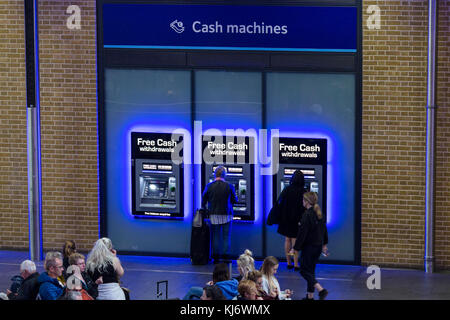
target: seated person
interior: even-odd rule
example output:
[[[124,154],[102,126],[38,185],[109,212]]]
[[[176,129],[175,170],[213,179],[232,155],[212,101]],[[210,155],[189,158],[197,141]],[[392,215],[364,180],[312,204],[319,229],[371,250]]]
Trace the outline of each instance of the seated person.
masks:
[[[44,264],[45,272],[39,275],[38,280],[37,280],[40,286],[39,289],[39,298],[43,300],[57,300],[64,292],[65,287],[58,279],[58,277],[61,277],[63,272],[63,266],[62,257],[61,253],[57,252],[48,252],[45,259]]]
[[[227,300],[231,300],[238,295],[237,287],[239,282],[235,279],[231,279],[228,267],[228,265],[224,263],[216,264],[213,273],[213,280],[208,282],[207,285],[215,285],[220,289]],[[192,287],[184,297],[183,300],[195,300],[199,299],[202,295],[203,291],[203,287]]]
[[[10,300],[35,300],[39,290],[39,285],[37,281],[39,274],[36,270],[36,266],[34,262],[30,260],[26,260],[21,263],[20,268],[20,276],[23,280],[21,282],[15,294],[11,290],[7,290],[7,293]]]
[[[60,296],[59,300],[94,300],[83,287],[83,282],[80,269],[77,265],[69,265],[67,274],[68,276],[66,284],[67,283],[64,294]]]
[[[251,280],[243,280],[239,283],[238,287],[239,297],[238,295],[237,300],[263,300],[262,298],[257,296],[258,291],[255,282]]]
[[[246,249],[243,254],[241,254],[237,260],[236,260],[238,268],[239,276],[234,278],[239,281],[240,281],[244,279],[247,279],[247,276],[248,272],[255,270],[254,261],[254,259],[251,251],[247,249]]]
[[[203,293],[200,299],[203,300],[226,300],[226,299],[221,290],[217,286],[213,285],[209,286],[210,285],[203,287]]]
[[[10,288],[7,291],[8,298],[11,299],[12,299],[12,297],[17,295],[18,294],[18,290],[24,280],[24,278],[20,275],[16,275],[11,278],[11,282],[12,281]]]
[[[82,254],[78,253],[74,253],[69,256],[69,257],[68,261],[70,266],[76,266],[79,268],[80,274],[79,276],[83,289],[87,291],[90,296],[95,299],[98,295],[98,285],[94,282],[86,271],[85,257]],[[67,275],[67,279],[68,278],[72,273]]]
[[[270,296],[276,298],[280,300],[290,300],[291,298],[292,292],[288,289],[281,291],[279,283],[275,276],[278,269],[279,263],[277,259],[273,255],[265,258],[261,267],[261,271],[263,275],[263,279],[262,286],[264,291]]]
[[[263,277],[262,273],[258,270],[254,270],[254,271],[249,272],[247,278],[255,282],[257,290],[257,297],[259,297],[263,299],[264,300],[277,300],[277,298],[269,295],[264,291],[262,285],[263,281]]]
[[[224,263],[220,263],[215,266],[213,273],[213,283],[221,289],[226,299],[230,300],[237,296],[238,294],[237,288],[239,283],[236,279],[232,279],[229,270],[228,265]]]

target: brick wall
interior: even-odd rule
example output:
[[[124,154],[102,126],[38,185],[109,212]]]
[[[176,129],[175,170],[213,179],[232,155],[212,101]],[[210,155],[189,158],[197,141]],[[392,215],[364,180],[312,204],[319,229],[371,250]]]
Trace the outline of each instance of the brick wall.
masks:
[[[450,269],[450,216],[449,212],[450,204],[450,21],[450,0],[441,0],[439,3],[439,21],[437,50],[438,54],[437,77],[437,91],[436,102],[438,106],[437,112],[437,123],[436,146],[437,155],[436,159],[437,163],[436,170],[436,200],[435,205],[436,209],[435,224],[435,253],[436,267]]]
[[[362,263],[395,266],[419,268],[423,267],[424,245],[425,179],[426,124],[427,29],[427,1],[363,1],[363,108],[362,177]],[[371,5],[378,5],[381,10],[381,24],[379,29],[369,30],[365,24],[368,18],[367,9]]]
[[[95,1],[68,1],[54,0],[52,1],[39,1],[40,73],[42,177],[43,245],[44,249],[55,248],[60,250],[65,240],[74,239],[79,249],[91,249],[93,244],[98,237],[98,173],[97,150],[97,105],[96,82],[96,12]],[[81,10],[81,30],[71,30],[65,25],[69,16],[66,12],[68,5],[78,5]]]
[[[362,227],[362,263],[378,265],[423,268],[425,225],[425,172],[426,132],[427,36],[428,1],[364,1],[364,22],[368,19],[367,8],[371,5],[378,5],[381,10],[381,28],[377,30],[370,30],[363,24],[363,102]],[[449,250],[450,220],[447,213],[449,202],[449,141],[448,137],[449,117],[448,109],[449,95],[448,67],[449,63],[449,25],[448,21],[449,1],[440,1],[438,88],[438,105],[440,106],[437,123],[436,212],[436,268],[450,268]]]
[[[0,141],[0,247],[7,248],[28,248],[28,216],[27,171],[27,150],[25,72],[24,18],[23,1],[1,0],[0,5]]]

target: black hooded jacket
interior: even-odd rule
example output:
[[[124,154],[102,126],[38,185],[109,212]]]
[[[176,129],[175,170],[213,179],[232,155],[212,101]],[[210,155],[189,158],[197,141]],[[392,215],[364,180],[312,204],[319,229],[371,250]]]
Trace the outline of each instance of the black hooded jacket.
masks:
[[[305,209],[303,206],[304,180],[303,174],[300,170],[296,170],[292,176],[290,181],[290,185],[285,188],[281,193],[277,201],[279,206],[279,212],[280,214],[277,232],[282,235],[291,238],[296,238],[298,231],[298,225],[301,220],[302,215]]]

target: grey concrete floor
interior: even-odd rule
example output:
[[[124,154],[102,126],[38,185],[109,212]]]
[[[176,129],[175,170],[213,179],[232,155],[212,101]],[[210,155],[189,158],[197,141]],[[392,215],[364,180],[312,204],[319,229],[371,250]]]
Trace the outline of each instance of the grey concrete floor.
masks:
[[[446,272],[427,274],[422,270],[392,269],[381,269],[380,289],[368,289],[367,280],[372,275],[367,273],[367,268],[359,266],[333,265],[321,264],[317,266],[316,275],[319,282],[330,292],[327,299],[332,300],[450,300],[450,272]],[[141,256],[132,256],[118,255],[125,270],[125,274],[122,279],[122,285],[131,289],[131,300],[157,300],[157,281],[168,281],[168,290],[167,295],[169,299],[182,298],[191,286],[203,286],[212,278],[213,264],[201,266],[193,266],[188,258],[176,258]],[[12,251],[0,251],[0,291],[4,292],[10,285],[12,276],[19,273],[19,266],[22,261],[29,258],[28,252]],[[301,299],[305,296],[306,288],[306,283],[299,273],[286,269],[286,264],[281,262],[277,275],[281,288],[294,290],[293,300]],[[232,276],[238,275],[236,261],[232,261]],[[37,261],[38,272],[43,272],[43,261]],[[255,265],[258,269],[263,261],[256,261]],[[164,284],[160,287],[164,290]]]

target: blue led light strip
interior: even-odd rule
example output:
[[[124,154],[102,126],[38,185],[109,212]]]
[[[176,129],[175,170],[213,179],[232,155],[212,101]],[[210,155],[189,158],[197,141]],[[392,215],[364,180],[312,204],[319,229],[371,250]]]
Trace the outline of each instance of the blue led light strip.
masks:
[[[150,46],[128,45],[104,45],[104,48],[111,48],[134,49],[167,49],[190,50],[222,50],[245,51],[274,51],[297,52],[330,52],[351,53],[355,53],[358,51],[355,49],[329,49],[307,48],[278,48],[256,47],[223,47],[201,46]]]

